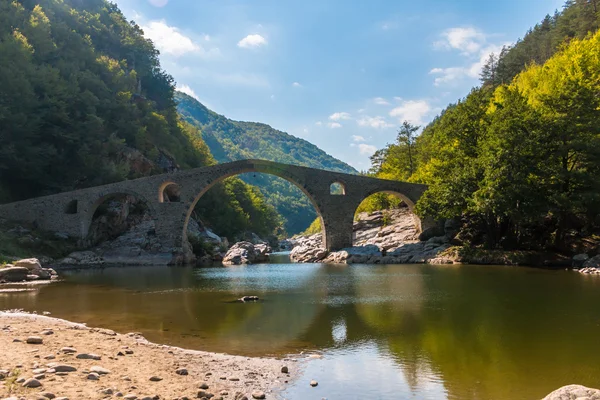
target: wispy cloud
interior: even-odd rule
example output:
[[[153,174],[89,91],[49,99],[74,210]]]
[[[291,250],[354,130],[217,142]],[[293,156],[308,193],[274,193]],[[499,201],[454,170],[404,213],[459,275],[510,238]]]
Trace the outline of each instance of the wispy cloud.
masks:
[[[302,87],[302,85],[298,82],[294,82],[293,81],[292,86],[298,88]]]
[[[433,68],[430,72],[431,75],[436,75],[434,82],[434,86],[440,86],[446,84],[457,83],[466,78],[478,78],[483,67],[491,54],[499,54],[502,48],[502,45],[489,45],[480,50],[478,58],[474,60],[471,57],[471,60],[467,65],[463,66],[443,68]]]
[[[456,27],[448,29],[441,34],[442,39],[434,43],[434,47],[445,49],[455,49],[460,51],[465,55],[477,53],[485,44],[487,38],[485,34],[479,30],[473,27]]]
[[[176,56],[180,56],[187,53],[203,53],[204,49],[196,43],[189,37],[181,33],[179,29],[173,26],[169,26],[163,19],[159,21],[150,21],[145,25],[141,26],[146,37],[152,40],[161,53],[166,54],[170,54]]]
[[[390,105],[390,104],[385,98],[381,97],[377,97],[373,99],[373,102],[378,105]]]
[[[359,135],[352,135],[352,138],[354,142],[364,142],[366,141],[364,137]]]
[[[241,48],[257,48],[262,46],[267,45],[267,40],[262,36],[258,34],[250,34],[245,37],[238,42],[237,46]]]
[[[333,121],[346,120],[351,119],[351,115],[349,113],[345,112],[338,112],[331,114],[329,117],[329,119]]]
[[[194,90],[189,87],[190,86],[183,84],[184,85],[180,85],[178,84],[176,88],[177,90],[190,96],[194,98],[199,101],[200,101],[199,97],[197,95]]]
[[[336,122],[331,122],[326,125],[330,128],[333,129],[343,128],[342,127],[342,125],[340,123]]]
[[[399,122],[406,121],[415,124],[424,124],[424,118],[432,112],[432,108],[427,100],[408,100],[406,101],[402,101],[400,105],[391,110],[389,113],[390,116],[398,118]]]
[[[369,145],[364,143],[361,143],[358,145],[360,154],[370,156],[377,151],[377,147],[373,145]]]
[[[384,117],[380,116],[371,117],[369,116],[365,116],[356,120],[359,126],[369,127],[378,129],[389,128],[395,126],[387,122]]]
[[[441,40],[434,42],[434,48],[450,50],[457,50],[466,60],[464,65],[447,67],[438,67],[431,69],[429,73],[436,76],[434,79],[434,85],[439,86],[447,84],[456,84],[467,78],[473,79],[478,78],[482,68],[491,53],[499,53],[503,45],[490,43],[490,36],[478,29],[473,27],[456,27],[444,31],[441,35]]]

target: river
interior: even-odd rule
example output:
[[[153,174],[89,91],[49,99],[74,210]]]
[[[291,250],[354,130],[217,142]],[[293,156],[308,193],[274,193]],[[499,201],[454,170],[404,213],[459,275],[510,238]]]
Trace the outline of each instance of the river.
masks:
[[[493,266],[369,265],[340,266],[336,265],[273,263],[247,266],[204,268],[154,267],[125,267],[66,272],[62,281],[24,292],[0,294],[0,308],[51,312],[52,316],[126,332],[139,331],[151,341],[210,351],[253,356],[280,356],[314,351],[324,356],[305,363],[302,377],[291,384],[283,395],[289,399],[409,399],[538,399],[562,385],[576,383],[594,387],[600,386],[600,277],[581,275],[571,271]],[[244,295],[258,295],[263,301],[256,303],[231,302]],[[315,378],[320,385],[313,389],[306,382]]]

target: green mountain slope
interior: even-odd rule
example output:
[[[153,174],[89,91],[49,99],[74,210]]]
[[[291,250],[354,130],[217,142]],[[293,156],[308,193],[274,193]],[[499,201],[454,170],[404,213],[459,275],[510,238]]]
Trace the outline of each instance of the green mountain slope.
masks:
[[[105,0],[1,0],[0,5],[0,202],[8,202],[171,171],[214,164],[214,159],[197,129],[180,120],[175,107],[173,78],[161,69],[157,51],[151,41],[144,38],[141,28],[133,22],[128,22],[116,5]],[[218,228],[217,233],[230,236],[249,230],[262,234],[271,233],[280,223],[272,207],[265,204],[262,196],[239,180],[233,179],[216,186],[211,195],[203,197],[198,206],[198,214],[205,223]]]
[[[225,162],[241,159],[262,159],[291,164],[348,173],[357,173],[355,169],[329,155],[311,143],[261,123],[233,121],[210,110],[193,98],[177,91],[174,97],[178,104],[177,108],[183,119],[201,130],[203,138],[218,162]],[[283,179],[263,174],[247,174],[241,178],[249,183],[258,187],[268,200],[285,219],[285,229],[290,234],[301,232],[307,228],[317,215],[314,208],[303,193],[296,187]]]

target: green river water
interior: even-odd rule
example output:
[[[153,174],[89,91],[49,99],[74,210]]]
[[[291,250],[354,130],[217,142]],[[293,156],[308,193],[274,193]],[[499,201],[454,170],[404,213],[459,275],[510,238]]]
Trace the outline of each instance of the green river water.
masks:
[[[0,309],[21,309],[40,312],[49,311],[53,316],[123,332],[138,331],[151,341],[202,350],[254,356],[280,356],[308,351],[322,352],[323,358],[304,362],[301,376],[285,390],[283,397],[291,399],[538,399],[562,385],[574,383],[600,388],[600,277],[581,275],[571,271],[493,266],[372,265],[338,266],[334,265],[274,263],[225,268],[125,267],[67,272],[63,281],[24,292],[0,294]],[[230,302],[244,295],[259,295],[263,302],[249,304]],[[319,387],[311,388],[307,382],[311,379],[319,380]]]

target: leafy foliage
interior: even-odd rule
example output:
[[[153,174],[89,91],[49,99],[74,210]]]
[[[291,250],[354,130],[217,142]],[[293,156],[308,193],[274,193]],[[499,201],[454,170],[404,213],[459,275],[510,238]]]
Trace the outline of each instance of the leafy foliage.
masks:
[[[550,249],[567,250],[567,242],[573,231],[590,233],[600,228],[600,57],[600,33],[585,35],[597,27],[599,16],[593,0],[568,2],[562,13],[547,18],[510,49],[506,49],[499,59],[491,59],[483,72],[483,86],[472,90],[467,97],[447,107],[417,138],[411,154],[416,155],[416,170],[411,174],[409,169],[409,144],[399,141],[374,155],[372,172],[382,177],[426,183],[431,186],[417,205],[418,213],[439,218],[461,217],[471,226],[483,233],[474,243],[484,243],[490,248],[519,249]],[[503,65],[526,54],[527,61],[510,63],[512,69],[503,70]]]
[[[0,201],[9,201],[114,182],[181,168],[191,168],[214,164],[215,160],[197,128],[179,119],[174,98],[173,78],[161,69],[157,51],[150,40],[144,38],[140,26],[126,20],[116,5],[104,0],[4,0],[0,5]],[[223,197],[219,199],[222,208],[232,203],[233,220],[247,221],[238,229],[254,229],[262,231],[279,224],[277,217],[260,196],[237,180],[220,185]],[[206,209],[203,217],[220,226],[230,222]]]
[[[524,37],[511,46],[504,47],[498,56],[491,55],[482,71],[482,81],[484,85],[496,86],[503,83],[507,84],[530,64],[542,65],[566,43],[573,39],[584,39],[590,32],[594,32],[600,27],[600,0],[567,0],[565,4],[563,10],[552,15],[547,15],[543,21],[528,31]]]

